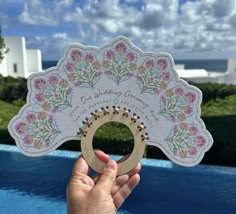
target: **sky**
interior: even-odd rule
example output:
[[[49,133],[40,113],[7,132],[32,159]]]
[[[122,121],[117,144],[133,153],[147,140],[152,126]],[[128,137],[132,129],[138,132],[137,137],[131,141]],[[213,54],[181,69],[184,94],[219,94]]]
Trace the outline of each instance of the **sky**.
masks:
[[[137,0],[41,0],[0,0],[0,25],[2,29],[2,36],[22,36],[26,38],[26,44],[28,49],[41,49],[43,60],[57,60],[61,58],[68,45],[72,43],[78,43],[91,46],[99,46],[110,41],[114,38],[120,35],[126,36],[137,46],[146,52],[166,52],[172,55],[176,59],[225,59],[231,57],[236,57],[236,0]]]

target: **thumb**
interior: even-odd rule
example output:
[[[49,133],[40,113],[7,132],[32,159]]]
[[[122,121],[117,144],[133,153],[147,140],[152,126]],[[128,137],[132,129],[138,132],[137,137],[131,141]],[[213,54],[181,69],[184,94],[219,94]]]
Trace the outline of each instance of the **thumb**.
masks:
[[[112,189],[112,187],[117,175],[117,163],[113,160],[109,160],[105,167],[104,168],[103,172],[100,176],[100,177],[97,183],[95,188],[101,189],[107,193],[110,194]]]

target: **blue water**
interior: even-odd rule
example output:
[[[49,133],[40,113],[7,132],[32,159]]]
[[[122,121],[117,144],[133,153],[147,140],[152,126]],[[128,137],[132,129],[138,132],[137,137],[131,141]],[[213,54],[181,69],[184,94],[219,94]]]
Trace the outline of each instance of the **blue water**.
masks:
[[[225,72],[227,69],[227,60],[222,59],[220,60],[175,60],[175,64],[184,64],[186,69],[205,69],[208,71],[221,72]],[[43,69],[46,69],[50,67],[56,66],[57,62],[57,61],[42,61]]]
[[[207,166],[202,165],[192,168],[186,168],[177,166],[168,161],[158,160],[143,159],[142,163],[143,167],[141,173],[141,182],[130,197],[126,201],[119,211],[118,214],[133,214],[154,213],[167,214],[171,213],[192,214],[236,214],[236,168]],[[62,214],[66,213],[66,198],[65,191],[75,159],[79,154],[75,152],[56,151],[47,156],[35,158],[31,158],[24,156],[18,152],[15,146],[0,146],[0,213],[28,214],[41,213],[45,214],[50,213],[55,213]]]

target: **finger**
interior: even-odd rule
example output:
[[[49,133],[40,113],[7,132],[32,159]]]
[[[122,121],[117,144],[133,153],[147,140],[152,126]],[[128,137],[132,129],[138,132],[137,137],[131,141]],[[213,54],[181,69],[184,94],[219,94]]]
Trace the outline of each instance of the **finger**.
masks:
[[[139,173],[141,169],[141,165],[139,162],[136,167],[132,170],[129,172],[128,171],[128,176],[131,177],[134,175]]]
[[[125,175],[118,176],[115,181],[113,186],[112,189],[111,195],[113,196],[124,184],[125,186],[125,183],[129,180],[129,176],[127,174],[123,174]]]
[[[113,184],[115,181],[117,174],[117,163],[113,160],[109,160],[105,167],[104,168],[103,172],[100,176],[94,189],[97,189],[102,190],[107,193],[110,194],[112,189]]]
[[[118,178],[125,175],[128,175],[128,178],[133,176],[134,174],[138,174],[140,172],[141,168],[141,164],[139,162],[138,165],[132,170],[128,173],[117,177]],[[123,179],[125,178],[120,178],[122,179],[119,179],[118,183],[116,183],[117,185],[115,186],[115,190],[112,189],[113,195],[115,192],[116,191],[121,187],[119,186],[121,186],[124,184],[120,182],[125,180]],[[100,175],[101,174],[96,174],[92,177],[94,181],[96,183]]]
[[[125,186],[125,184],[129,179],[130,178],[134,175],[139,173],[141,169],[141,164],[139,163],[134,169],[127,174],[122,175],[117,177],[115,181],[114,185],[112,189],[112,195],[114,195],[124,184]]]
[[[86,184],[90,186],[94,186],[94,183],[92,179],[88,176],[87,175],[89,171],[89,167],[84,159],[82,155],[76,160],[76,161],[73,169],[71,178],[70,183],[79,183]]]
[[[140,178],[139,174],[136,174],[132,176],[119,190],[119,191],[116,192],[113,196],[113,200],[115,205],[117,209],[122,205],[125,200],[130,194],[135,187],[136,187],[140,180]]]
[[[85,160],[84,159],[82,155],[80,155],[80,156],[76,161],[73,168],[72,175],[78,173],[86,174],[87,175],[89,171],[89,167]]]
[[[109,155],[108,155],[102,151],[100,150],[94,150],[95,155],[97,156],[99,160],[105,163],[107,163],[108,162],[110,158]]]

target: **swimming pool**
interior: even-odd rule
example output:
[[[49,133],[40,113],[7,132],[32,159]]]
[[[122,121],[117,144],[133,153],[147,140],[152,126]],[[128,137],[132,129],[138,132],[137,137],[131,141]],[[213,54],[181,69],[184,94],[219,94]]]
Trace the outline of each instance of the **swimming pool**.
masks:
[[[207,213],[222,214],[236,214],[236,168],[208,166],[200,165],[193,168],[186,168],[178,166],[168,161],[159,160],[143,159],[142,161],[143,167],[141,173],[141,183],[135,190],[118,212],[120,214],[132,214],[155,213],[166,214],[170,213],[193,214],[203,214]],[[66,198],[65,191],[75,159],[79,155],[77,152],[55,151],[49,155],[44,157],[34,158],[26,157],[19,153],[15,146],[10,146],[0,145],[0,214],[14,213],[25,214],[41,213],[45,214],[50,213],[62,214],[66,213]]]

